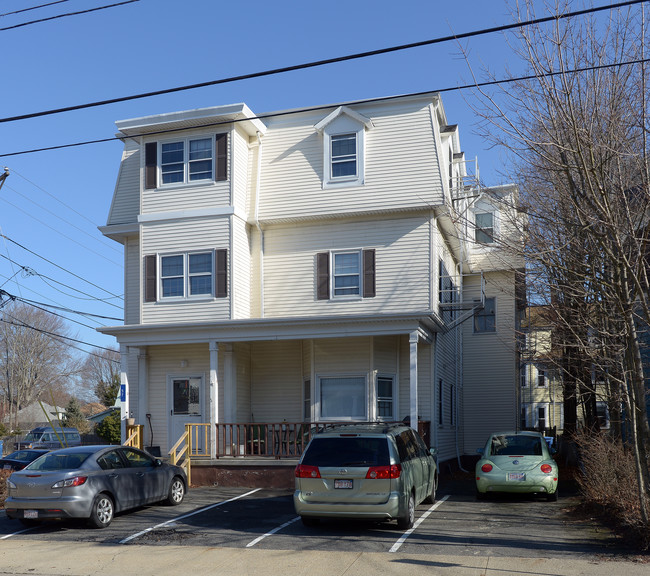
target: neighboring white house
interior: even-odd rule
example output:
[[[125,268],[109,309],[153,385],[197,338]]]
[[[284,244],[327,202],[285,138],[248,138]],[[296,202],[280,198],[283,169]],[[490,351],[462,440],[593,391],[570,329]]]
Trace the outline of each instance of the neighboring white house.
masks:
[[[459,143],[458,127],[449,124],[438,93],[284,111],[257,117],[244,103],[159,115],[116,122],[125,146],[108,220],[101,232],[125,246],[125,325],[100,329],[118,339],[122,357],[123,415],[151,425],[156,443],[165,451],[177,441],[186,422],[220,423],[361,421],[419,419],[430,423],[431,444],[439,448],[442,461],[473,453],[493,429],[517,426],[517,364],[514,330],[516,319],[514,270],[522,265],[508,256],[498,240],[519,241],[510,223],[517,197],[515,187],[484,189],[472,178]]]

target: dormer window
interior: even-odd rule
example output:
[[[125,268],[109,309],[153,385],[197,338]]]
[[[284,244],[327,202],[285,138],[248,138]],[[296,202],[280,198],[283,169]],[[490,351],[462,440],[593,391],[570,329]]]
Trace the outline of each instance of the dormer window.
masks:
[[[323,135],[323,188],[348,187],[364,185],[365,143],[365,131],[372,128],[372,123],[369,119],[346,107],[339,107],[315,126],[316,130]]]

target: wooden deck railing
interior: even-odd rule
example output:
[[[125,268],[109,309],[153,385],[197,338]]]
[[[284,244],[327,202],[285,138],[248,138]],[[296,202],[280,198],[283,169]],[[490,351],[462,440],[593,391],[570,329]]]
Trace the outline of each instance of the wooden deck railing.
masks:
[[[228,456],[235,457],[272,457],[276,459],[289,458],[298,458],[302,453],[313,435],[327,427],[340,423],[331,422],[325,423],[295,422],[280,422],[276,423],[220,423],[216,425],[216,458]]]
[[[143,425],[127,424],[126,427],[126,439],[123,445],[133,447],[140,449],[143,449],[143,431],[144,427]]]

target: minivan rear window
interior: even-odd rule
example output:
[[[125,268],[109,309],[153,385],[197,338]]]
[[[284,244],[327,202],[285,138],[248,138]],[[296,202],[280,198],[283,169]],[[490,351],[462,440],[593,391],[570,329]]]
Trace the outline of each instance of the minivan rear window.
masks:
[[[316,437],[312,441],[303,458],[302,464],[323,467],[350,466],[385,466],[390,464],[387,438],[342,437],[326,437],[320,438]]]

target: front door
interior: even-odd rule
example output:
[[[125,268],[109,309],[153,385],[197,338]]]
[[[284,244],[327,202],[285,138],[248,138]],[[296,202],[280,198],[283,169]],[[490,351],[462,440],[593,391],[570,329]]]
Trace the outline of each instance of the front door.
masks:
[[[203,377],[198,376],[194,377],[169,377],[169,391],[170,421],[169,428],[170,432],[169,445],[171,447],[175,444],[185,431],[185,425],[189,423],[194,424],[203,422]],[[203,445],[193,447],[202,451]],[[202,434],[199,434],[199,442],[201,439]]]

